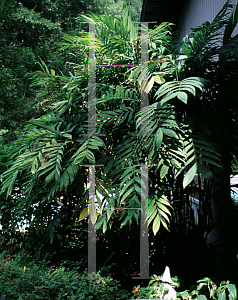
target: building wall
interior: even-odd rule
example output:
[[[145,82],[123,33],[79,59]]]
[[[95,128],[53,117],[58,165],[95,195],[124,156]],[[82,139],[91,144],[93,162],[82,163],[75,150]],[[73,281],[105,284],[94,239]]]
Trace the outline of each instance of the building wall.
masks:
[[[214,18],[226,2],[228,0],[187,0],[185,3],[178,27],[177,41],[181,41],[189,33],[191,32],[190,28],[194,28],[199,26],[203,23],[207,21],[212,22]],[[234,31],[232,36],[238,35],[238,25]],[[231,3],[233,6],[237,5],[237,0],[232,0]]]

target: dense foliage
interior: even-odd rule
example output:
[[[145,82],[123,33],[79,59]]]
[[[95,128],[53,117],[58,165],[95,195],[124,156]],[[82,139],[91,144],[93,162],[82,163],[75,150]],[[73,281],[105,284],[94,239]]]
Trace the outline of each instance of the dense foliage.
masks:
[[[198,171],[204,179],[211,180],[214,167],[220,168],[225,157],[218,147],[222,137],[219,133],[219,140],[213,138],[214,128],[220,120],[219,105],[211,105],[210,100],[216,86],[214,81],[219,73],[220,65],[235,55],[227,50],[234,48],[233,41],[222,46],[214,48],[211,43],[217,39],[229,6],[228,1],[213,22],[194,31],[191,38],[183,42],[182,47],[185,55],[179,55],[170,40],[168,24],[162,24],[149,32],[150,59],[149,64],[149,81],[146,86],[140,76],[140,67],[96,68],[97,96],[97,118],[92,120],[95,124],[97,135],[87,134],[88,56],[87,33],[82,30],[78,36],[65,35],[63,43],[57,43],[59,50],[66,54],[69,50],[74,52],[75,59],[71,63],[70,77],[50,68],[41,60],[41,71],[34,72],[35,85],[44,88],[38,97],[47,103],[47,113],[37,119],[30,121],[20,145],[20,154],[14,161],[13,166],[2,175],[3,183],[2,192],[7,191],[7,196],[11,195],[15,182],[19,175],[25,180],[22,186],[26,197],[17,200],[17,216],[20,212],[25,216],[36,215],[33,222],[41,231],[48,222],[49,236],[52,241],[54,230],[64,218],[78,218],[81,210],[81,219],[87,216],[87,190],[85,186],[88,170],[86,164],[105,165],[96,169],[97,193],[103,195],[109,203],[107,212],[100,211],[97,226],[103,225],[104,232],[116,206],[120,207],[126,199],[126,207],[140,207],[141,183],[139,165],[147,161],[149,168],[150,187],[149,194],[149,223],[153,222],[153,231],[156,235],[161,223],[166,229],[171,214],[167,186],[175,180],[185,188],[191,183]],[[133,17],[125,4],[120,21],[109,15],[97,16],[91,13],[90,17],[82,17],[85,21],[98,22],[96,26],[96,58],[98,64],[126,65],[124,64],[138,65],[140,61],[140,50],[141,42],[138,36],[138,27],[133,21]],[[129,210],[122,213],[123,225],[134,218],[138,223],[139,211]],[[140,108],[140,93],[144,90],[151,93],[149,107]],[[149,135],[145,137],[139,130],[145,130],[145,119],[150,119]],[[223,60],[216,63],[212,58],[217,54],[223,54]],[[230,104],[226,112],[232,114],[235,109]],[[228,77],[234,78],[234,71],[229,69]],[[212,114],[215,120],[212,125],[208,116]],[[199,51],[201,58],[194,63],[198,56],[195,51]],[[197,66],[198,70],[191,70],[191,64]],[[195,77],[195,73],[207,78]],[[230,137],[231,148],[235,146]],[[116,194],[116,204],[114,198],[110,194]],[[223,85],[218,89],[224,89]],[[205,36],[207,41],[203,42]]]
[[[230,38],[238,19],[238,9],[231,14],[229,1],[225,4],[212,23],[206,23],[195,29],[181,44],[175,43],[171,34],[171,24],[163,23],[148,32],[149,43],[148,80],[144,80],[141,71],[141,26],[135,22],[136,10],[130,9],[124,4],[121,14],[114,16],[106,12],[100,15],[89,4],[87,12],[84,1],[74,10],[74,1],[59,1],[24,1],[20,4],[13,1],[3,1],[1,5],[8,9],[8,16],[1,14],[1,36],[0,57],[2,65],[0,72],[2,102],[1,129],[11,133],[21,126],[15,133],[20,138],[10,145],[1,145],[2,187],[0,201],[3,227],[2,244],[12,255],[22,247],[30,253],[31,249],[40,250],[39,259],[60,260],[69,258],[82,262],[86,255],[88,204],[89,165],[96,165],[96,200],[90,207],[90,219],[97,226],[98,246],[103,254],[98,261],[100,268],[111,262],[113,271],[123,270],[122,278],[128,270],[126,264],[131,266],[138,257],[139,223],[143,187],[141,165],[147,165],[149,177],[149,218],[150,229],[157,237],[152,237],[154,246],[149,255],[160,254],[183,266],[185,259],[191,256],[196,266],[202,268],[199,258],[208,266],[211,261],[203,259],[208,252],[205,238],[218,224],[222,234],[222,241],[228,252],[238,249],[235,233],[237,213],[229,195],[229,178],[232,166],[237,160],[237,53],[237,40]],[[96,116],[91,117],[96,129],[88,126],[90,89],[89,82],[90,63],[94,64],[96,80]],[[88,26],[79,22],[90,22],[95,24],[96,36],[95,43],[97,68],[94,60],[89,57]],[[17,233],[17,241],[13,238],[16,226],[26,218],[30,224],[28,237]],[[199,193],[198,221],[195,219],[189,196]],[[143,91],[149,95],[149,106],[141,108],[140,95]],[[58,251],[57,255],[48,257],[49,241],[54,251]],[[219,208],[219,219],[215,222],[214,201]],[[128,222],[133,233],[129,244]],[[122,212],[115,212],[114,207],[123,208]],[[20,26],[16,27],[16,16],[20,21]],[[218,42],[223,33],[223,44]],[[120,239],[121,249],[116,244]],[[149,135],[143,134],[148,129]]]
[[[77,268],[67,268],[62,264],[59,268],[54,265],[47,266],[43,260],[40,266],[33,261],[31,257],[24,254],[11,260],[2,256],[0,262],[0,280],[1,284],[0,295],[4,295],[9,299],[17,300],[30,299],[100,299],[108,300],[113,299],[157,299],[161,296],[166,297],[168,292],[163,279],[163,275],[159,276],[153,275],[148,285],[144,286],[135,286],[132,291],[127,291],[123,289],[118,281],[109,276],[104,278],[98,272],[95,278],[87,278],[87,273],[77,271]],[[223,281],[219,284],[214,282],[209,278],[204,278],[191,286],[190,289],[179,291],[180,281],[177,277],[173,277],[172,281],[176,290],[177,299],[197,299],[201,300],[212,299],[226,299],[227,296],[232,300],[237,300],[237,291],[235,285],[227,281]]]
[[[77,32],[78,23],[77,18],[80,13],[99,12],[103,13],[102,7],[100,2],[71,0],[65,1],[60,0],[54,1],[42,1],[34,0],[29,1],[3,0],[0,4],[0,99],[0,133],[4,135],[3,142],[5,143],[14,139],[22,133],[22,128],[27,120],[38,117],[43,113],[41,110],[41,104],[38,100],[35,89],[30,86],[31,81],[25,76],[27,73],[39,70],[39,65],[36,63],[42,59],[47,63],[49,67],[63,71],[66,62],[68,58],[60,54],[54,44],[55,42],[59,41],[63,34],[67,32]],[[138,11],[133,13],[138,15]]]
[[[106,277],[102,278],[98,273],[95,278],[88,279],[86,273],[79,273],[75,270],[67,269],[63,266],[57,268],[53,265],[48,267],[43,262],[40,267],[33,262],[29,262],[27,255],[26,255],[16,257],[13,261],[6,259],[0,261],[0,270],[1,292],[6,295],[8,299],[72,299],[128,299],[128,294],[125,290],[119,289],[120,285],[117,281],[110,277]]]

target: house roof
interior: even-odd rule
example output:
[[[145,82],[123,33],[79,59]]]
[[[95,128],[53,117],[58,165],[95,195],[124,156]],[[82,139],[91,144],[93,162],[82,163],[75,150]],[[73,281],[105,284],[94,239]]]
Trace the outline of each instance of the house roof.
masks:
[[[180,19],[183,7],[186,0],[143,0],[143,3],[141,15],[141,22],[157,22],[157,26],[163,22],[171,22],[175,24],[175,26],[171,29],[176,30]],[[148,26],[151,28],[156,24],[152,24]]]

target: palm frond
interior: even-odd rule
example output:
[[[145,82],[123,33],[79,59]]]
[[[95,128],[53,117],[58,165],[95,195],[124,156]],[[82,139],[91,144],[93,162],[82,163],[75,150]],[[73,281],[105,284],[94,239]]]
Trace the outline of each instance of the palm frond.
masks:
[[[210,168],[207,167],[211,166],[222,167],[221,162],[221,155],[217,152],[215,143],[209,134],[209,131],[205,131],[201,132],[196,125],[195,119],[191,120],[184,136],[183,145],[183,150],[186,157],[186,161],[184,167],[179,170],[174,174],[176,178],[184,170],[186,170],[186,173],[184,177],[183,184],[184,188],[191,183],[198,171],[205,179],[210,180],[213,178],[213,175]],[[202,125],[205,127],[207,125]]]
[[[184,79],[181,81],[173,81],[167,82],[160,87],[157,91],[155,95],[157,99],[162,99],[160,100],[163,104],[164,103],[168,101],[177,97],[179,100],[186,104],[187,104],[188,98],[188,93],[193,94],[191,95],[196,96],[196,89],[198,89],[202,92],[208,82],[205,79],[197,77],[191,77]]]

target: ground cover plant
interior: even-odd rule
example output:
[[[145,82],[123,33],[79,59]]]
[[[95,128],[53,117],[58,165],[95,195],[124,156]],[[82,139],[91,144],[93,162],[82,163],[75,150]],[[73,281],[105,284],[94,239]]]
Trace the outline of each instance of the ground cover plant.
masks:
[[[83,299],[128,299],[128,294],[125,290],[121,289],[118,282],[110,277],[101,277],[98,273],[95,279],[88,279],[87,272],[80,273],[80,274],[73,270],[70,270],[63,267],[48,266],[42,262],[40,267],[34,262],[29,262],[24,261],[24,254],[16,256],[14,259],[0,259],[0,289],[3,294],[7,296],[7,299],[17,300],[24,299]],[[80,279],[80,277],[85,277],[85,279]]]

